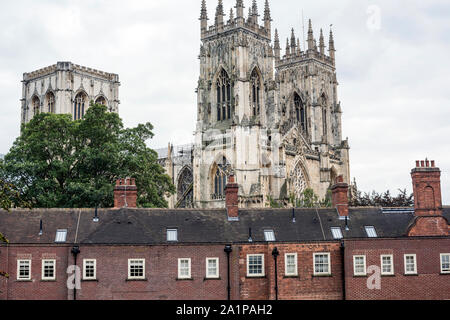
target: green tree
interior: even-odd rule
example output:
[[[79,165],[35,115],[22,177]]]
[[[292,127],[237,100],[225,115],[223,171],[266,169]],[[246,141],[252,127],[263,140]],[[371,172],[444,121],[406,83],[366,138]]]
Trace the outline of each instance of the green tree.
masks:
[[[9,153],[5,156],[3,165],[0,169],[0,177],[16,186],[26,201],[39,208],[62,208],[111,207],[113,203],[113,190],[116,178],[135,177],[138,188],[138,205],[142,207],[167,207],[167,202],[163,197],[174,193],[175,189],[165,171],[157,162],[157,153],[146,146],[146,141],[153,137],[153,127],[150,123],[142,124],[134,128],[124,129],[122,121],[117,113],[110,113],[105,106],[92,104],[82,120],[73,121],[70,115],[61,115],[42,113],[36,116],[26,125],[22,126],[22,134],[14,143]]]

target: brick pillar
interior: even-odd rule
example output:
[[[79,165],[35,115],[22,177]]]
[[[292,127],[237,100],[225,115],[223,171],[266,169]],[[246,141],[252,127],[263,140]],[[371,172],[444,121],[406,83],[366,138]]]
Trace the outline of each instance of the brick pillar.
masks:
[[[415,219],[408,232],[408,236],[434,236],[449,235],[449,228],[447,220],[443,217],[442,210],[441,185],[440,178],[441,173],[440,169],[435,166],[435,161],[424,160],[426,161],[416,161],[416,167],[411,172],[413,186],[415,207]]]
[[[127,178],[125,179],[118,179],[115,186],[114,191],[114,208],[137,208],[137,189],[134,178]]]
[[[239,215],[238,214],[239,209],[238,208],[238,194],[239,188],[237,183],[235,183],[235,178],[232,174],[229,178],[228,183],[226,186],[225,190],[226,198],[226,206],[228,217],[230,220],[234,220],[238,219]]]
[[[331,188],[332,192],[332,203],[333,207],[337,209],[339,213],[340,216],[344,217],[348,216],[349,212],[349,201],[348,192],[349,188],[348,184],[344,182],[343,176],[341,175],[336,178],[336,184]]]

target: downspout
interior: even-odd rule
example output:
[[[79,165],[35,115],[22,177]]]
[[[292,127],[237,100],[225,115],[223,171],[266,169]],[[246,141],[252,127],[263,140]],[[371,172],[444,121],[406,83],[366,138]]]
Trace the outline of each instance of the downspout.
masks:
[[[227,255],[227,297],[229,302],[231,299],[231,290],[230,271],[230,255],[232,251],[232,246],[230,245],[226,245],[224,250]]]
[[[74,265],[77,266],[77,256],[80,252],[79,246],[73,246],[71,253],[73,254],[74,260]],[[73,291],[74,289],[74,293],[73,300],[76,300],[76,295],[77,291],[76,287],[77,279],[76,277],[77,273],[75,269],[75,276],[74,280],[75,284]]]
[[[273,258],[274,256],[275,278],[275,300],[278,300],[278,280],[277,263],[277,257],[279,256],[279,252],[277,248],[278,247],[275,247],[272,252]]]
[[[342,263],[341,261],[342,267],[342,284],[343,300],[346,300],[346,283],[345,264],[345,242],[343,241],[341,241],[341,248],[340,246],[341,251],[341,255]]]

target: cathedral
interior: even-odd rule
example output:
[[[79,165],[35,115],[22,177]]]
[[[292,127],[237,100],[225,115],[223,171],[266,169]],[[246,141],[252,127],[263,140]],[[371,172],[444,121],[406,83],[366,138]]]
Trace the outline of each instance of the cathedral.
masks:
[[[239,187],[239,206],[243,208],[255,208],[267,206],[272,199],[288,206],[290,199],[301,199],[304,190],[309,187],[323,200],[336,178],[342,175],[346,183],[350,183],[349,152],[349,142],[342,139],[342,109],[337,92],[338,84],[335,65],[335,47],[332,30],[326,47],[322,29],[317,43],[310,19],[306,43],[303,47],[293,28],[286,42],[286,47],[283,55],[277,29],[272,35],[272,22],[269,1],[266,0],[261,22],[256,0],[249,6],[248,15],[244,16],[244,0],[238,0],[227,17],[221,0],[216,7],[214,23],[210,26],[205,0],[201,4],[200,25],[201,39],[200,56],[200,74],[197,87],[197,119],[194,144],[180,147],[169,144],[168,149],[158,150],[160,163],[171,177],[178,192],[168,200],[171,208],[225,208],[225,185],[232,174]]]
[[[61,114],[71,114],[74,120],[81,119],[87,110],[91,101],[100,104],[107,106],[110,112],[118,112],[120,102],[119,99],[119,88],[120,84],[118,75],[97,70],[79,65],[69,62],[57,62],[56,64],[28,73],[24,73],[22,84],[21,115],[21,124],[27,123],[37,114],[41,112]]]

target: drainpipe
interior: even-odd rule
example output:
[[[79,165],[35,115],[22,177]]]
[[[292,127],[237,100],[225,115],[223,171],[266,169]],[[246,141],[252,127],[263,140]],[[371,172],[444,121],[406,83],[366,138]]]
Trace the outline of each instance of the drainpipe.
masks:
[[[230,245],[226,245],[224,251],[227,255],[227,293],[228,301],[231,300],[231,291],[230,274],[230,255],[232,251],[232,246]]]
[[[275,247],[272,252],[272,254],[274,258],[275,276],[275,300],[278,300],[278,280],[277,263],[277,257],[279,256],[279,252],[277,248],[278,247]]]
[[[346,285],[345,262],[345,242],[343,241],[341,241],[341,245],[340,250],[341,248],[342,270],[342,284],[343,300],[346,300]]]
[[[74,260],[74,265],[77,266],[77,256],[80,252],[79,246],[73,246],[71,253],[73,254]],[[73,300],[76,300],[76,285],[75,285],[74,290],[74,295]],[[76,270],[75,272],[75,284],[76,284],[77,281],[76,276]]]

